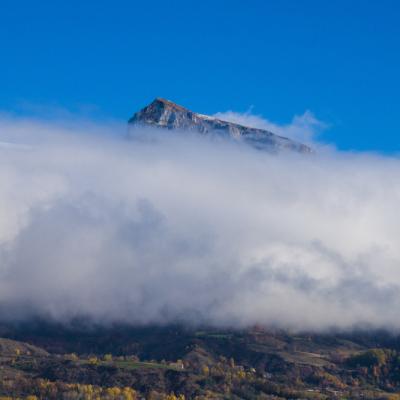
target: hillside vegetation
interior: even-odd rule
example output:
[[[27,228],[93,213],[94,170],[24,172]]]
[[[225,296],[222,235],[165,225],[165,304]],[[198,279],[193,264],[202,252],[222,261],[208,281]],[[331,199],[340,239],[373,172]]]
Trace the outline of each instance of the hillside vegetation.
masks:
[[[111,399],[199,399],[400,399],[400,351],[398,338],[385,333],[341,335],[297,335],[284,332],[272,332],[257,328],[244,331],[214,330],[189,330],[178,327],[155,328],[133,328],[125,327],[80,329],[38,325],[1,329],[2,336],[9,336],[0,340],[0,399],[84,399],[88,400]]]

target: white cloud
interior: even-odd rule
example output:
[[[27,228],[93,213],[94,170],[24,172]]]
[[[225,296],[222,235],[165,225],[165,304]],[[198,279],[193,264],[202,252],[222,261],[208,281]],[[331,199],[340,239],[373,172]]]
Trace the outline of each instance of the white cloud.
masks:
[[[276,124],[266,119],[259,115],[256,115],[251,112],[240,113],[232,111],[220,112],[215,114],[214,116],[222,120],[228,121],[256,128],[265,129],[278,135],[290,138],[303,143],[310,143],[314,141],[320,132],[327,128],[327,124],[317,119],[311,111],[307,110],[301,115],[295,115],[290,124]]]
[[[125,140],[125,127],[86,125],[84,129],[62,124],[3,118],[0,122],[0,141],[14,144],[0,147],[0,313],[2,317],[18,318],[39,315],[65,320],[81,314],[100,321],[125,321],[136,323],[183,321],[242,326],[256,323],[303,329],[347,328],[362,324],[399,329],[398,311],[400,304],[400,215],[397,210],[400,199],[400,160],[363,154],[330,154],[306,156],[294,154],[271,155],[246,146],[199,137],[152,133],[152,140]]]

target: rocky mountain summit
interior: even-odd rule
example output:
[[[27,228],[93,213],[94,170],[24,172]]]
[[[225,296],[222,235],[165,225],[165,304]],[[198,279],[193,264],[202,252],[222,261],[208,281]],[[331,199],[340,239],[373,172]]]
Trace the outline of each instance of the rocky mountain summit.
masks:
[[[289,150],[304,153],[311,153],[312,149],[305,145],[285,137],[280,136],[266,130],[257,128],[244,126],[239,124],[222,120],[214,117],[193,112],[171,101],[157,97],[153,102],[141,110],[134,114],[132,118],[128,121],[131,127],[138,126],[157,127],[171,130],[194,131],[203,134],[212,134],[234,139],[239,141],[243,141],[259,149],[275,152],[282,150]]]

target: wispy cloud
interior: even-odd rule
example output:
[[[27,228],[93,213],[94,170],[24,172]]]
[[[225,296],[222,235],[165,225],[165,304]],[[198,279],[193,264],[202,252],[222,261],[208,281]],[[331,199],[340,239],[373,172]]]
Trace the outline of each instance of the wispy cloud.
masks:
[[[315,141],[320,133],[328,127],[326,123],[317,119],[311,111],[307,110],[301,115],[295,115],[290,123],[286,124],[280,124],[274,123],[263,117],[249,111],[242,113],[232,111],[220,112],[216,113],[214,116],[220,119],[241,124],[247,126],[263,129],[270,131],[281,136],[284,136],[303,143],[310,143]]]

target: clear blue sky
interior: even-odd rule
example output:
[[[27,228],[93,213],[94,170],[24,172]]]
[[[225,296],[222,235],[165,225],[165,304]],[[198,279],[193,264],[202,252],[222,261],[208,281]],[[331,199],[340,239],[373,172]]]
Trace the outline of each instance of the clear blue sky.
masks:
[[[307,108],[332,126],[324,135],[325,140],[336,143],[339,148],[396,152],[400,151],[400,0],[332,0],[162,1],[42,0],[38,1],[2,0],[0,12],[0,110],[19,113],[26,112],[26,104],[64,107],[71,110],[96,109],[95,114],[103,118],[127,119],[136,110],[158,96],[169,98],[198,112],[209,113],[228,110],[245,111],[253,105],[253,112],[279,123],[288,122],[294,114],[302,114]]]

